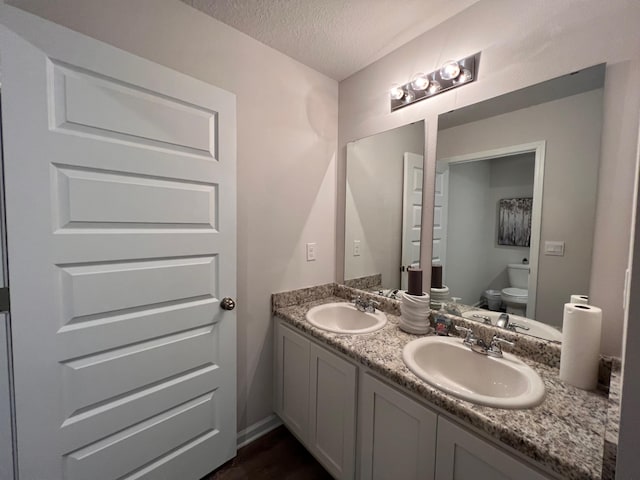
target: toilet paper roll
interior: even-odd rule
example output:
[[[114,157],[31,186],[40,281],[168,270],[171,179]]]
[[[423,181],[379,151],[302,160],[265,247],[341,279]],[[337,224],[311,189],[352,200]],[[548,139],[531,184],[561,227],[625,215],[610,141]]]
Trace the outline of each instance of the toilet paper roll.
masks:
[[[588,304],[589,299],[587,295],[572,294],[570,297],[570,303],[579,304]]]
[[[597,385],[602,319],[602,310],[594,306],[583,304],[568,303],[564,305],[563,327],[560,366],[560,372],[559,376],[561,380],[582,389],[589,390],[595,389]]]

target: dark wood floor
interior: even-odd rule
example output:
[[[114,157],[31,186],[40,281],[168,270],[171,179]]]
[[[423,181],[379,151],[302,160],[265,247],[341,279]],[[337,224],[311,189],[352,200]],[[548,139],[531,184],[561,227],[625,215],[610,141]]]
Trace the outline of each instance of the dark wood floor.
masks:
[[[218,469],[201,480],[246,480],[328,480],[332,478],[323,468],[285,428],[281,426],[248,445],[240,449],[237,456]]]

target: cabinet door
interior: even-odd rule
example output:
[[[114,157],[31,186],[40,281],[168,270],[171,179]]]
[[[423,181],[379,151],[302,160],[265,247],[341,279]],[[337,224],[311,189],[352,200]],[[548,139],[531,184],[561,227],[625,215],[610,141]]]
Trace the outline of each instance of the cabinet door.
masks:
[[[364,480],[387,480],[391,479],[414,480],[430,480],[434,478],[437,416],[430,410],[365,373],[362,377],[361,390],[359,397],[360,421],[360,478]]]
[[[276,359],[275,363],[276,375],[275,410],[285,424],[301,441],[306,442],[308,437],[309,409],[309,356],[310,342],[302,336],[294,332],[280,322],[276,323]]]
[[[439,416],[438,423],[436,480],[476,480],[481,479],[504,480],[543,480],[548,478],[490,443]]]
[[[355,471],[355,423],[357,370],[355,366],[324,349],[313,344],[311,346],[309,447],[311,451],[335,479],[353,479]]]

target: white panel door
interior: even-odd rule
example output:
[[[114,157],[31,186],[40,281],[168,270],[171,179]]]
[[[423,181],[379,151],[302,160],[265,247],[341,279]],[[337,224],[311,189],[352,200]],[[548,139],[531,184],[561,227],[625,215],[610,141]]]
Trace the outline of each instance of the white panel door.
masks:
[[[405,151],[404,158],[403,204],[402,248],[401,289],[406,290],[408,287],[408,277],[407,268],[411,266],[416,266],[420,264],[420,248],[421,232],[423,181],[423,156]]]
[[[20,479],[198,479],[236,454],[235,312],[221,309],[220,297],[236,295],[235,207],[235,98],[232,94],[9,7],[1,6],[0,47],[1,51],[8,243],[12,312],[18,459]]]
[[[433,237],[432,264],[438,264],[443,266],[443,282],[445,282],[446,270],[445,266],[446,260],[447,228],[448,202],[449,166],[447,162],[437,161],[436,166],[434,204]]]

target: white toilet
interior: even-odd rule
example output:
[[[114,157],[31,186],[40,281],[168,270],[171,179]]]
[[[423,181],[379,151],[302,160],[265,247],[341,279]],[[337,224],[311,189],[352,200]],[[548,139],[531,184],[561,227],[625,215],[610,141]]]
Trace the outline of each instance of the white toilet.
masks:
[[[501,297],[503,302],[506,306],[507,313],[523,316],[526,316],[526,312],[528,297],[528,288],[529,264],[507,264],[507,270],[510,286],[501,290]]]

